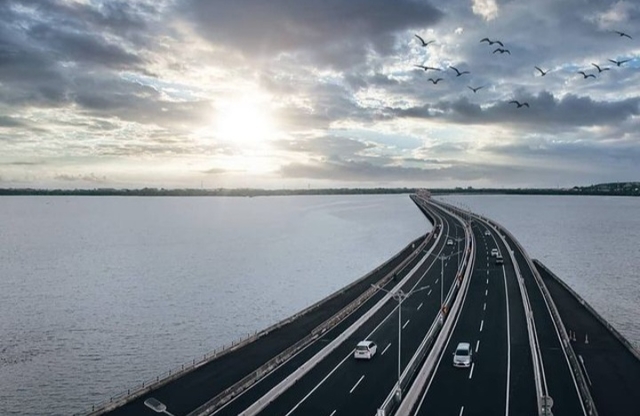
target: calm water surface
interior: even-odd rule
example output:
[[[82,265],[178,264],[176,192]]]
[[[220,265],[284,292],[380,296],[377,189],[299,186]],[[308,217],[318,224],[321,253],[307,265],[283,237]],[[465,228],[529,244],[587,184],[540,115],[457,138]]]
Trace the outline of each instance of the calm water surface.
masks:
[[[431,227],[406,194],[386,196],[338,196],[243,198],[0,197],[0,415],[63,415],[82,411],[128,388],[293,314],[370,271]],[[465,205],[504,224],[534,257],[541,260],[576,290],[636,345],[640,345],[638,264],[640,233],[640,199],[589,197],[445,196],[444,200]]]

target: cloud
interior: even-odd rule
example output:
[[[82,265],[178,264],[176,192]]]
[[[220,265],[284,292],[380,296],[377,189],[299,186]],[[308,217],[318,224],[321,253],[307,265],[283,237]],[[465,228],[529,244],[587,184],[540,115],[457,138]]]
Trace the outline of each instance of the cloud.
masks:
[[[107,176],[98,176],[93,173],[89,174],[58,174],[54,175],[54,179],[56,180],[70,182],[80,182],[78,181],[84,182],[103,183],[107,183]]]
[[[489,21],[495,19],[498,15],[498,7],[495,0],[472,0],[473,4],[472,9],[475,14],[482,16],[485,20]]]
[[[384,56],[391,53],[394,34],[412,27],[417,28],[433,25],[441,19],[442,13],[428,3],[408,0],[389,1],[381,0],[353,0],[349,1],[335,0],[322,1],[304,0],[297,1],[275,0],[266,3],[259,0],[242,0],[230,2],[223,0],[192,0],[183,2],[182,11],[185,17],[196,22],[199,33],[210,41],[240,52],[250,59],[270,58],[284,52],[291,53],[307,52],[316,64],[336,64],[345,67],[341,62],[361,63],[369,48]],[[355,61],[348,58],[356,56]]]

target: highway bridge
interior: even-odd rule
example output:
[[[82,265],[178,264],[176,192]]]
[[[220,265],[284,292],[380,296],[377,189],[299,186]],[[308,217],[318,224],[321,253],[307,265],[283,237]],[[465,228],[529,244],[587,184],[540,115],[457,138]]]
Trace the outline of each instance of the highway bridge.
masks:
[[[137,387],[92,409],[90,415],[150,415],[161,413],[177,416],[216,415],[446,415],[640,415],[640,354],[577,295],[541,264],[533,261],[508,230],[489,219],[424,196],[412,195],[412,200],[433,224],[433,231],[412,242],[391,259],[367,275],[298,314],[224,350],[186,365],[171,374]],[[453,367],[451,358],[458,342],[471,343],[473,360],[468,368]],[[357,342],[372,339],[378,348],[372,360],[356,360],[353,355]]]

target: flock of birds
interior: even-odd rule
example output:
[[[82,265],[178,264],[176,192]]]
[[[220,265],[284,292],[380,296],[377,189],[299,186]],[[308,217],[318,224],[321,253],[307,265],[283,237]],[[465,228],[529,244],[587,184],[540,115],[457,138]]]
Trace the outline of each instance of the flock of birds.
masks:
[[[480,44],[486,42],[489,46],[498,45],[493,51],[493,54],[506,54],[511,55],[510,50],[506,48],[503,42],[499,40],[493,40],[486,37],[480,40]],[[431,71],[444,71],[441,68],[417,64],[413,66],[426,72]],[[447,68],[454,71],[456,77],[460,77],[464,75],[470,75],[470,71],[465,70],[461,71],[452,65]],[[435,42],[435,40],[426,41],[416,33],[414,36],[418,39],[421,47],[426,47]],[[592,63],[591,65],[597,70],[597,75],[610,70],[611,68]],[[508,104],[515,104],[517,108],[525,107],[530,108],[529,102],[521,102],[517,100],[511,100]],[[630,59],[619,60],[611,59],[607,60],[617,67],[621,67],[625,63],[630,61]],[[587,73],[585,69],[576,73],[582,75],[584,79],[593,78],[597,77],[595,73]],[[428,81],[435,85],[444,80],[442,77],[429,77]],[[537,66],[533,66],[540,74],[540,76],[546,76],[551,70],[544,70]],[[634,39],[629,34],[619,31],[612,31],[620,37],[625,37],[629,39]],[[468,85],[467,88],[471,90],[474,94],[486,86],[483,85],[475,87]]]

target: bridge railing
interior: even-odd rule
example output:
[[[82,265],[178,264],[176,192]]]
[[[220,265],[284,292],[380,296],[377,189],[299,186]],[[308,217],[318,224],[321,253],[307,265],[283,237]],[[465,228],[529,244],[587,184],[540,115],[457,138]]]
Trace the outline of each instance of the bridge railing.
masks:
[[[405,251],[411,249],[413,253],[384,277],[388,279],[408,265],[420,253],[433,237],[433,231],[414,240],[388,260],[378,267],[355,281],[299,312],[262,330],[247,334],[233,341],[190,361],[144,381],[126,390],[112,396],[109,399],[92,406],[90,410],[74,415],[100,416],[151,391],[155,390],[180,377],[222,356],[246,345],[293,321],[303,315],[319,307],[327,301],[343,293],[352,287],[369,278],[394,261]],[[304,343],[298,342],[283,352],[290,354],[291,349],[299,350]],[[435,218],[426,213],[433,225]],[[262,371],[258,370],[246,377],[247,378]]]

